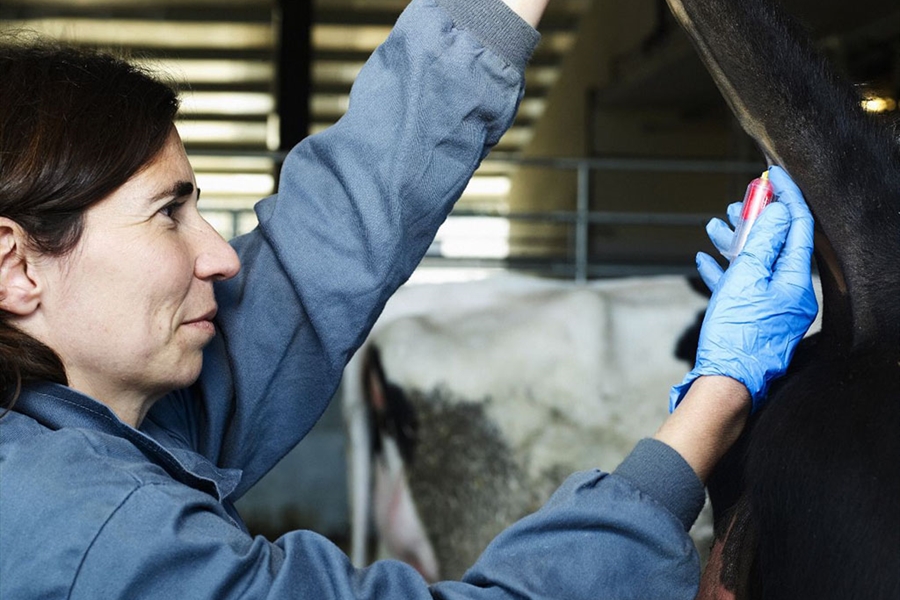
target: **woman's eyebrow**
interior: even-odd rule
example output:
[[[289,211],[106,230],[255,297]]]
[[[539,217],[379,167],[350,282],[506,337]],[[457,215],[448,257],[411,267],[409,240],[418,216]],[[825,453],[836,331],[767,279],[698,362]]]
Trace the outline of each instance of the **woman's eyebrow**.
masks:
[[[179,181],[170,187],[154,196],[150,199],[151,203],[159,201],[168,198],[178,198],[188,196],[194,193],[194,186],[192,182],[188,181]]]

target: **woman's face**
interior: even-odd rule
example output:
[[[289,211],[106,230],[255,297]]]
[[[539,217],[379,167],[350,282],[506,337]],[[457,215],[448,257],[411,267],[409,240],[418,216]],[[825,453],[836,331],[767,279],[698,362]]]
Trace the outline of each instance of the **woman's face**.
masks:
[[[154,400],[172,390],[189,385],[197,379],[202,365],[202,350],[216,333],[212,321],[216,311],[212,282],[233,277],[240,268],[236,253],[197,212],[198,192],[194,176],[178,134],[174,130],[159,156],[120,188],[85,212],[83,236],[70,255],[38,259],[37,266],[45,284],[41,296],[39,338],[61,356],[71,386],[107,404],[126,422],[140,421]]]

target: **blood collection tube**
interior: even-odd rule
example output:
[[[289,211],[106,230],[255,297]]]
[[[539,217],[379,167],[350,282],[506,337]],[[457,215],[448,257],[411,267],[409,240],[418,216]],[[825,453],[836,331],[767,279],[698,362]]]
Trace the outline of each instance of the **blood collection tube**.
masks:
[[[733,260],[741,251],[746,241],[750,231],[757,218],[764,208],[774,200],[774,189],[768,178],[768,171],[764,171],[760,177],[752,180],[748,186],[742,205],[740,218],[736,226],[734,235],[730,249],[725,255],[729,261]]]

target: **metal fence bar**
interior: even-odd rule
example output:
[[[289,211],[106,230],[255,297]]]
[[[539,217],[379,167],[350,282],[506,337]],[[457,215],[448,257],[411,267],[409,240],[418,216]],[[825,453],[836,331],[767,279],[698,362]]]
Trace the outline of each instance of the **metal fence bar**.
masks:
[[[577,157],[523,157],[512,154],[490,153],[483,162],[500,162],[531,166],[539,166],[567,170],[576,170],[583,166],[593,170],[676,172],[725,173],[743,174],[748,173],[757,173],[766,167],[761,162],[706,159],[669,159],[619,158],[615,157],[601,158]]]
[[[508,163],[531,166],[540,166],[565,170],[577,170],[583,167],[596,170],[680,172],[734,173],[739,174],[760,172],[765,166],[761,162],[705,159],[667,159],[566,157],[524,157],[519,155],[499,152],[493,152],[484,159],[483,163]],[[269,158],[279,162],[283,161],[288,153],[283,151],[190,148],[187,154],[197,156],[249,157]]]
[[[581,221],[591,224],[616,225],[696,226],[704,224],[715,215],[708,213],[659,213],[637,212],[597,211],[586,212],[574,211],[507,212],[490,210],[468,209],[456,209],[450,215],[457,218],[474,217],[503,218],[512,221],[529,221],[556,224],[577,224]]]
[[[577,192],[575,234],[575,280],[581,283],[586,282],[587,278],[589,247],[589,223],[588,218],[590,194],[590,168],[582,163],[577,169]]]
[[[590,211],[591,175],[593,171],[628,171],[693,173],[757,174],[765,167],[762,163],[749,161],[674,159],[551,157],[525,157],[513,154],[494,152],[485,158],[484,163],[504,163],[575,171],[577,183],[576,207],[574,211],[547,211],[513,212],[459,208],[452,211],[449,217],[489,217],[502,218],[512,221],[528,221],[574,225],[574,264],[564,265],[554,262],[553,269],[556,273],[563,269],[581,283],[593,276],[601,276],[619,272],[624,267],[613,265],[590,264],[589,247],[589,225],[594,224],[619,225],[650,225],[667,227],[694,226],[706,223],[713,215],[698,213],[664,213],[597,211]],[[190,156],[234,156],[272,159],[276,164],[276,173],[287,155],[284,151],[205,149],[188,150]],[[217,212],[231,212],[233,231],[238,232],[240,215],[253,211],[245,208],[238,209],[216,208]],[[511,257],[501,263],[512,267],[518,260]],[[452,264],[454,259],[440,259]],[[631,266],[630,270],[643,267]],[[665,266],[652,268],[657,271]]]
[[[715,215],[704,213],[660,213],[600,211],[586,212],[581,216],[578,211],[558,211],[509,213],[487,210],[463,209],[452,211],[450,216],[455,218],[478,217],[501,218],[513,221],[530,221],[557,224],[577,224],[581,221],[591,224],[620,225],[693,226],[702,225]],[[254,213],[253,208],[224,208],[218,207],[212,210],[218,213],[227,213],[234,219],[239,219],[240,215]],[[238,227],[238,221],[234,220],[234,226]]]

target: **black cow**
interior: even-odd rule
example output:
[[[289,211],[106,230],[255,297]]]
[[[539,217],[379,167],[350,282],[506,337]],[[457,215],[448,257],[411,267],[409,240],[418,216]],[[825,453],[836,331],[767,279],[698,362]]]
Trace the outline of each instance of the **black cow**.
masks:
[[[769,406],[756,417],[709,484],[717,523],[717,544],[699,598],[900,598],[900,145],[891,126],[865,113],[853,86],[839,78],[794,22],[769,0],[669,0],[670,8],[693,41],[701,57],[746,132],[756,140],[771,163],[785,167],[803,191],[817,222],[816,257],[824,294],[822,331],[802,344],[786,377],[771,389]]]

